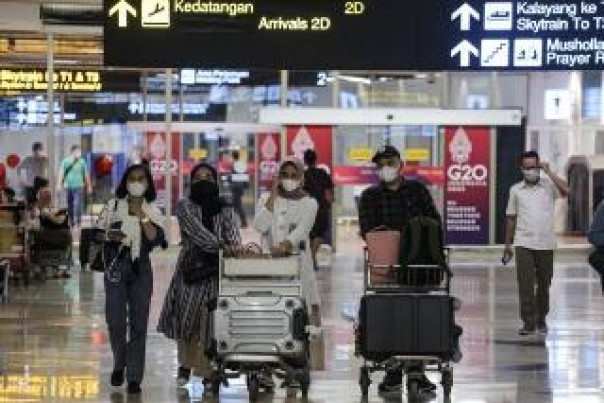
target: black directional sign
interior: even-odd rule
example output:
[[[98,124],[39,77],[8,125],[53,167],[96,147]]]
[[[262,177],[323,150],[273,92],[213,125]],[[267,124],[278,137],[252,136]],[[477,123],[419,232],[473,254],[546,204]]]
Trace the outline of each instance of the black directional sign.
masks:
[[[104,0],[105,18],[105,65],[112,66],[151,67],[256,68],[311,70],[316,69],[463,70],[527,70],[604,69],[604,2],[587,0],[554,1],[550,0],[532,1],[423,0],[417,1],[385,0]]]

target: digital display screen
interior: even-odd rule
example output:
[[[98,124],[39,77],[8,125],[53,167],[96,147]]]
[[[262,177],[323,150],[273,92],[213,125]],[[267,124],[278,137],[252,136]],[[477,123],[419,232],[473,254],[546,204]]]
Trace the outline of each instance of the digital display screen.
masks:
[[[381,0],[105,0],[105,64],[109,66],[208,68],[259,68],[305,70],[328,69],[361,70],[533,70],[604,69],[604,2],[589,0],[555,1],[549,0],[517,1]]]

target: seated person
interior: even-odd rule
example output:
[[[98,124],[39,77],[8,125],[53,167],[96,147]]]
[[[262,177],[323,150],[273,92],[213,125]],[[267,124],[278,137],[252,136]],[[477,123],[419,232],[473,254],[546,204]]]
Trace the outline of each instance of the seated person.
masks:
[[[38,190],[36,199],[31,212],[30,229],[34,230],[34,242],[33,249],[40,251],[65,251],[71,246],[72,240],[66,209],[61,209],[54,211],[50,208],[51,202],[51,192],[46,186]],[[58,272],[55,277],[69,278],[70,276],[66,268]]]

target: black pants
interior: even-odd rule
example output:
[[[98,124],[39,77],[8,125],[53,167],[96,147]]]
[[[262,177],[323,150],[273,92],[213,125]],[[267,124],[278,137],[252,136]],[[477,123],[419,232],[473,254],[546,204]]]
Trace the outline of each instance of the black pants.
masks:
[[[244,188],[239,186],[234,186],[232,189],[232,195],[233,207],[240,218],[242,227],[247,227],[247,219],[243,205],[243,201],[242,201],[244,193]]]
[[[152,272],[149,260],[138,262],[137,275],[130,270],[126,273],[122,273],[122,279],[116,283],[109,281],[105,274],[106,312],[106,318],[111,346],[114,358],[114,370],[126,370],[126,375],[128,382],[142,382],[145,363],[147,329],[153,284]]]

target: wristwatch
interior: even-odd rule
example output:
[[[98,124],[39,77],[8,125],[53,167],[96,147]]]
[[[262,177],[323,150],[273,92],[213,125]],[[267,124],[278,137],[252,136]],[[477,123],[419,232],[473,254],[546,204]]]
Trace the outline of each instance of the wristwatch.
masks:
[[[142,224],[146,224],[150,222],[150,221],[149,217],[145,216],[144,217],[140,219],[140,221]]]

